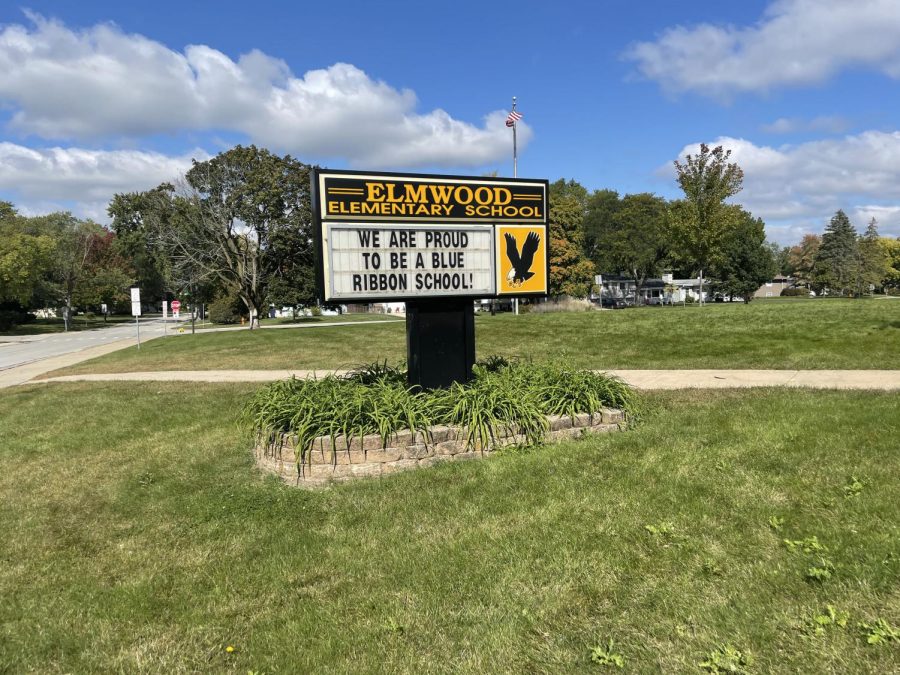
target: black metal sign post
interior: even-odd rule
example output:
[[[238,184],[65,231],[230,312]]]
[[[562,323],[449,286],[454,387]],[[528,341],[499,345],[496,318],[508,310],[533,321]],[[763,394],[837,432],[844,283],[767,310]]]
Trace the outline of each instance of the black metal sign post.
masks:
[[[548,225],[548,181],[538,180],[344,171],[316,170],[312,171],[312,196],[319,300],[323,302],[405,302],[409,384],[431,390],[470,380],[475,360],[474,298],[538,297],[547,295],[549,274]]]
[[[474,304],[471,299],[452,298],[408,301],[406,319],[408,366],[408,378],[410,385],[430,389],[447,387],[453,382],[465,383],[471,379],[475,358]]]

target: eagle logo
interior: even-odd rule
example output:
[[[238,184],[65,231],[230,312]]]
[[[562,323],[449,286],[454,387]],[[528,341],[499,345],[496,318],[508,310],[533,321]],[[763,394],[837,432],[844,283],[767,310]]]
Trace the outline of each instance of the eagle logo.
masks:
[[[535,275],[530,270],[540,243],[540,236],[535,232],[529,232],[522,247],[520,255],[515,237],[509,233],[504,234],[506,242],[506,255],[512,266],[507,276],[507,283],[512,287],[518,287]]]

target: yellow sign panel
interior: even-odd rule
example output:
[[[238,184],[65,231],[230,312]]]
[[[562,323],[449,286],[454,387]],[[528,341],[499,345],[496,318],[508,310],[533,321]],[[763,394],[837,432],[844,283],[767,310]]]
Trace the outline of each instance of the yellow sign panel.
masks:
[[[547,294],[548,288],[547,269],[548,265],[547,252],[547,229],[543,226],[514,226],[498,225],[495,230],[496,234],[497,276],[497,295],[540,293]]]

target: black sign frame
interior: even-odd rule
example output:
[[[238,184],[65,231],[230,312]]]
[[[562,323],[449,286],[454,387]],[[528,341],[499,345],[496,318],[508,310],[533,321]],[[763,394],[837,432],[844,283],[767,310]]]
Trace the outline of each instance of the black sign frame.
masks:
[[[496,246],[496,227],[505,225],[543,227],[545,235],[546,267],[545,272],[548,292],[550,276],[549,180],[545,179],[516,178],[352,170],[334,170],[314,167],[311,172],[311,200],[313,223],[313,241],[316,253],[315,258],[316,293],[320,302],[338,304],[397,302],[459,298],[530,298],[547,297],[547,292],[497,293],[496,268],[493,270],[495,294],[449,295],[409,294],[386,297],[382,296],[343,298],[330,298],[325,296],[325,259],[329,253],[325,249],[324,227],[329,223],[365,223],[388,227],[443,225],[449,228],[471,226],[492,226],[495,232],[494,240]],[[465,217],[457,217],[456,207],[451,215],[420,214],[327,213],[322,186],[332,187],[327,182],[330,178],[335,186],[341,188],[341,203],[350,204],[358,194],[359,188],[353,185],[365,178],[374,178],[385,184],[382,194],[386,199],[400,195],[398,189],[391,192],[387,185],[394,184],[456,185],[471,190],[471,205],[490,208],[498,204],[481,204],[476,197],[476,190],[482,202],[494,197],[504,201],[509,195],[495,190],[520,190],[519,195],[528,196],[517,200],[519,207],[540,204],[540,213],[533,217],[498,216],[495,209],[494,215]],[[496,254],[491,264],[496,267]],[[453,206],[467,206],[464,202]]]

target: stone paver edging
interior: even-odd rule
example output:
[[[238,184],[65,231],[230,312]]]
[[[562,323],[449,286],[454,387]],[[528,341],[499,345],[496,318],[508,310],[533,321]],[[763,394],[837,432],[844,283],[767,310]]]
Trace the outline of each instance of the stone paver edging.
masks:
[[[492,440],[484,447],[476,438],[470,438],[465,427],[433,426],[426,432],[412,432],[408,429],[397,432],[386,439],[377,434],[351,438],[322,436],[314,439],[304,453],[298,451],[290,434],[283,434],[274,447],[257,445],[255,452],[257,466],[264,471],[278,476],[288,484],[301,487],[314,487],[366,477],[378,477],[406,470],[429,467],[445,461],[464,461],[486,457],[504,447],[524,444],[528,439],[515,428],[504,429],[501,437]],[[626,425],[625,414],[619,409],[604,408],[594,414],[586,413],[569,416],[547,416],[548,427],[544,438],[545,442],[556,442],[589,434],[619,431]]]

